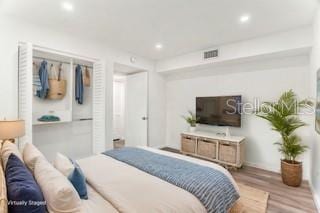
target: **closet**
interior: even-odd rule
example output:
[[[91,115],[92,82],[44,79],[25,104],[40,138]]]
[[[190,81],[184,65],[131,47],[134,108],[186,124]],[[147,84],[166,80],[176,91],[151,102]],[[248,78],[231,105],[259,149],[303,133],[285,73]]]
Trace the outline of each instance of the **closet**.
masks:
[[[105,71],[104,64],[99,60],[80,56],[62,51],[55,50],[27,43],[19,43],[19,90],[19,118],[25,120],[26,126],[26,135],[19,140],[19,146],[21,150],[26,143],[34,143],[51,158],[52,158],[56,151],[63,152],[71,157],[83,157],[86,155],[100,153],[105,151]]]

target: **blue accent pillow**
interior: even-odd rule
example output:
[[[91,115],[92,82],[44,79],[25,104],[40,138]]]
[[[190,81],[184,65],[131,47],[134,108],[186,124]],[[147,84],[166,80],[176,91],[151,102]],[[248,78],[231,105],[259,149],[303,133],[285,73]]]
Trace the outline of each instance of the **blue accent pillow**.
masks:
[[[8,203],[8,209],[10,213],[46,213],[46,204],[42,193],[40,188],[36,182],[32,175],[23,162],[14,154],[10,154],[6,167],[5,172],[7,189]]]
[[[71,160],[75,168],[68,177],[69,180],[72,184],[78,193],[81,199],[83,199],[87,200],[88,198],[86,182],[86,179],[79,165],[75,162]]]

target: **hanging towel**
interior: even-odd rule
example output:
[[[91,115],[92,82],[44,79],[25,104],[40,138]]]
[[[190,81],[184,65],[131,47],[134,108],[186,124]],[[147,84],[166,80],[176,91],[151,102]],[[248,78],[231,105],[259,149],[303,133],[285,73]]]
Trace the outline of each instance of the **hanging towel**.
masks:
[[[39,72],[39,76],[41,87],[37,92],[37,96],[42,99],[45,99],[47,96],[49,89],[48,74],[47,61],[42,61],[41,65],[40,66]]]
[[[78,104],[83,104],[83,94],[84,86],[83,81],[82,70],[80,65],[77,65],[76,69],[75,78],[75,98]]]

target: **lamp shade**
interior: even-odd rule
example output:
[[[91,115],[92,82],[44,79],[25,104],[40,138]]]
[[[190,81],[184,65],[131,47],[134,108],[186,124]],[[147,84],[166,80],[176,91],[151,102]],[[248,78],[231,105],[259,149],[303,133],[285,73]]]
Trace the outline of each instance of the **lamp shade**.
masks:
[[[11,121],[3,120],[5,121],[0,121],[0,140],[14,139],[17,138],[21,137],[25,135],[25,122],[22,120]]]

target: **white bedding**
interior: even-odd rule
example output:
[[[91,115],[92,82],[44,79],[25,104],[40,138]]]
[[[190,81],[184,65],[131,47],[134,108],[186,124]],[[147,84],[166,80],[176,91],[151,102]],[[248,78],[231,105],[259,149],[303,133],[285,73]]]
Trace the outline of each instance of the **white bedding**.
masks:
[[[126,164],[105,155],[101,154],[98,155],[79,160],[78,162],[82,169],[86,177],[89,184],[119,212],[124,213],[182,213],[206,213],[206,209],[194,195],[178,187]],[[140,147],[146,150],[189,161],[202,165],[212,167],[225,173],[235,186],[238,189],[235,182],[229,172],[220,166],[212,163],[200,160],[177,154],[167,152],[150,148]]]
[[[81,200],[81,212],[84,213],[118,213],[118,211],[106,200],[91,187],[92,186],[87,185],[88,195],[89,200]]]

